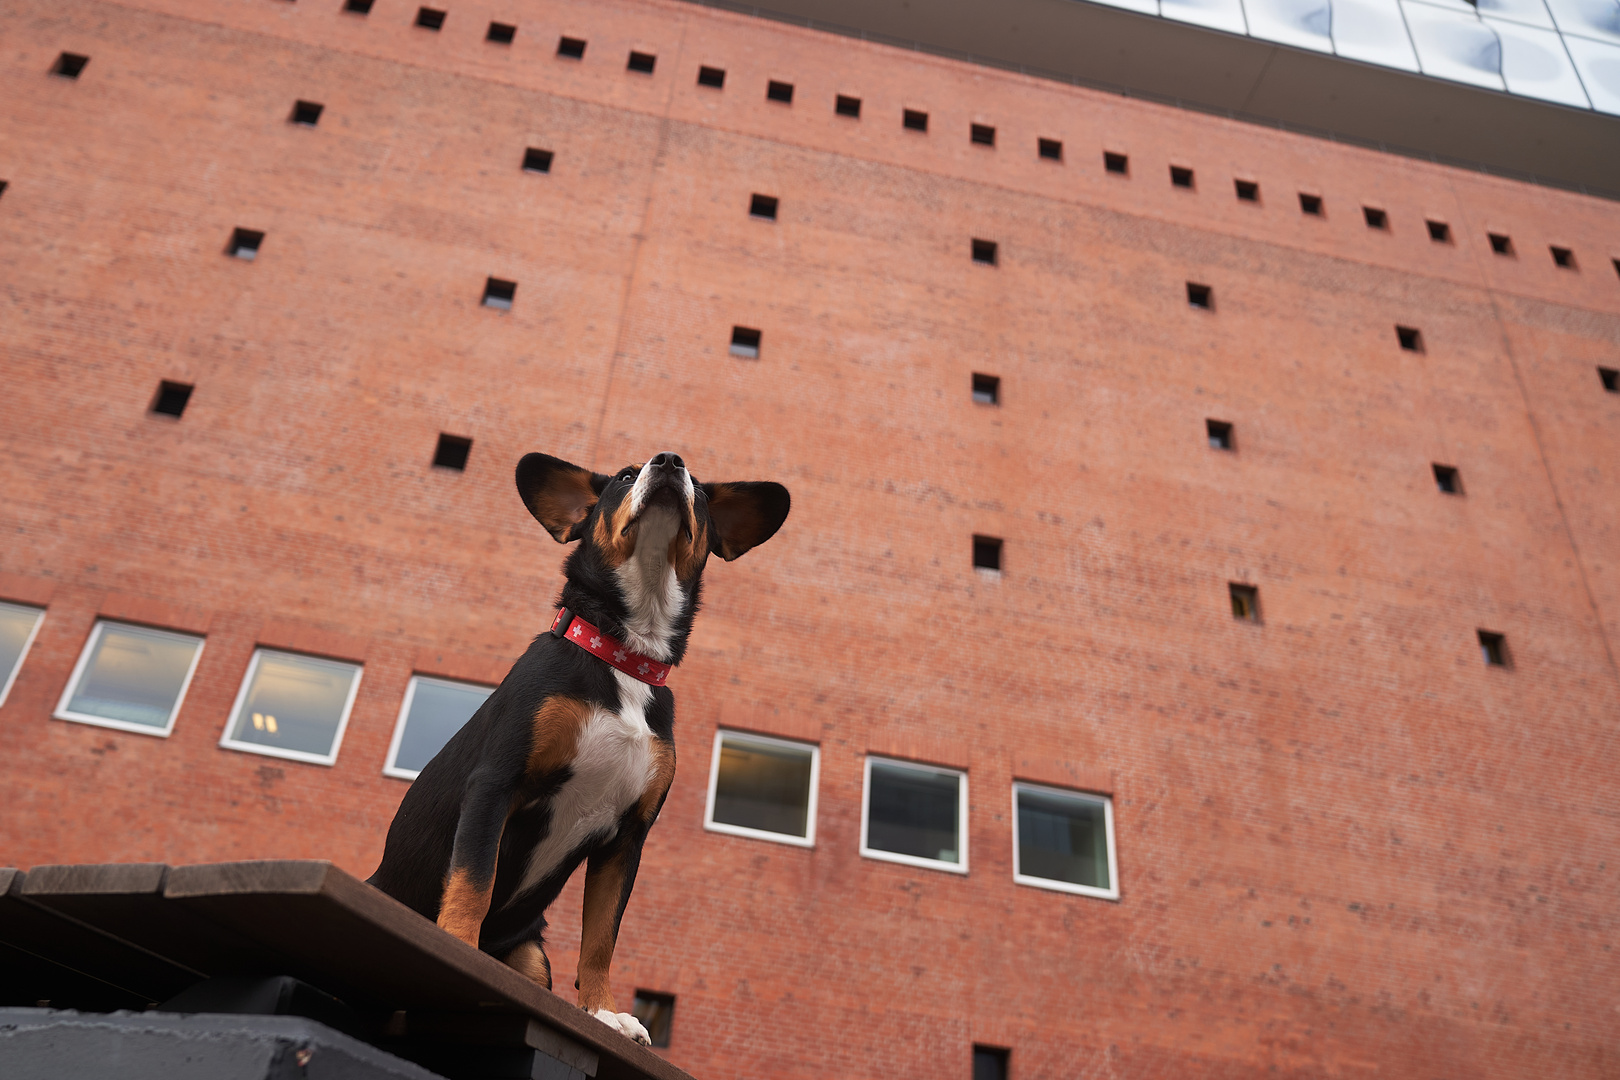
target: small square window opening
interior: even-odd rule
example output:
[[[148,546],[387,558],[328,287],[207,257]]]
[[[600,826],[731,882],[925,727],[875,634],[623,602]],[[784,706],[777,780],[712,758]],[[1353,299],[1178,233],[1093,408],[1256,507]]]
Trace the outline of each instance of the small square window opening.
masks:
[[[1323,201],[1321,197],[1313,194],[1299,193],[1299,200],[1302,213],[1312,216],[1323,216]]]
[[[473,441],[469,438],[440,433],[433,460],[433,466],[458,471],[465,471]]]
[[[1000,538],[978,535],[972,537],[972,550],[973,566],[976,570],[1000,573],[1002,569],[1002,556],[1004,541]]]
[[[486,279],[486,287],[483,294],[482,301],[483,306],[505,311],[512,308],[515,296],[516,283],[491,277]]]
[[[446,11],[424,7],[420,7],[415,20],[415,26],[437,32],[441,30],[446,17]]]
[[[182,416],[192,394],[194,387],[188,384],[163,380],[150,408],[153,413],[177,418]]]
[[[700,66],[697,79],[698,85],[721,90],[725,85],[726,71],[715,67],[705,66]]]
[[[98,619],[54,714],[56,718],[163,737],[170,734],[205,641],[201,637]]]
[[[1363,207],[1364,218],[1368,228],[1388,231],[1388,217],[1384,210],[1371,207]]]
[[[1511,256],[1515,253],[1510,237],[1504,234],[1488,233],[1488,237],[1492,251],[1496,254],[1504,256]]]
[[[920,111],[907,109],[903,111],[903,127],[908,130],[923,132],[928,131],[928,113]]]
[[[298,125],[313,127],[317,125],[324,109],[323,104],[299,100],[295,104],[289,118],[290,122]]]
[[[1009,1051],[1007,1049],[975,1045],[973,1051],[972,1080],[1008,1080]]]
[[[1258,623],[1260,619],[1257,587],[1238,583],[1229,583],[1229,594],[1233,619]]]
[[[1257,182],[1242,180],[1234,180],[1236,197],[1242,201],[1259,202],[1259,186]]]
[[[757,359],[760,354],[762,332],[758,329],[734,325],[730,345],[730,354],[742,358]]]
[[[1485,665],[1495,667],[1510,667],[1510,660],[1504,634],[1479,629],[1477,635]]]
[[[646,1028],[652,1047],[669,1048],[675,1002],[675,995],[636,989],[632,1006],[632,1014]]]
[[[756,193],[751,196],[750,209],[750,216],[757,218],[774,221],[777,219],[779,200],[775,197]]]
[[[1620,258],[1615,258],[1611,260],[1618,277],[1620,275]]]
[[[854,118],[859,118],[861,114],[861,108],[862,102],[860,98],[844,95],[837,95],[835,99],[835,111],[836,115]]]
[[[1038,154],[1039,158],[1055,161],[1063,161],[1063,144],[1059,140],[1044,138],[1038,138],[1037,142]]]
[[[1620,393],[1620,369],[1612,369],[1598,366],[1597,370],[1600,377],[1600,382],[1604,390],[1611,393]]]
[[[1397,326],[1396,330],[1400,347],[1404,350],[1418,352],[1423,352],[1423,343],[1420,331],[1414,328]]]
[[[627,62],[627,70],[651,75],[654,71],[656,62],[656,55],[635,51],[630,51]]]
[[[524,171],[539,173],[549,173],[553,160],[553,151],[530,147],[525,150],[522,167]]]
[[[1430,239],[1437,243],[1452,243],[1451,231],[1448,223],[1432,220],[1426,220],[1426,226]]]
[[[262,648],[255,651],[219,745],[226,748],[325,765],[334,764],[361,677],[360,665]]]
[[[240,259],[251,261],[255,259],[264,238],[264,232],[238,228],[233,233],[226,250],[227,254]]]
[[[1017,782],[1013,786],[1014,877],[1016,883],[1108,899],[1118,899],[1117,875],[1113,850],[1112,801],[1109,797]]]
[[[1186,287],[1188,302],[1191,307],[1206,310],[1212,310],[1213,306],[1212,287],[1192,282],[1187,282]]]
[[[582,59],[585,54],[587,43],[585,39],[564,36],[559,38],[557,53],[559,57],[575,59]]]
[[[1172,185],[1181,188],[1192,189],[1194,185],[1194,171],[1190,168],[1175,166],[1170,166],[1170,174]]]
[[[970,125],[970,140],[973,144],[991,146],[995,146],[996,130],[993,126],[974,123]]]
[[[793,84],[773,80],[768,82],[766,99],[785,104],[791,104],[794,94],[794,88]]]
[[[1206,419],[1206,431],[1209,448],[1229,451],[1235,449],[1233,426],[1230,422],[1211,419]]]
[[[0,196],[3,196],[4,193],[9,185],[8,186],[8,181],[0,180]]]
[[[388,776],[413,781],[422,769],[444,746],[493,692],[493,687],[416,675],[409,681],[383,771]]]
[[[974,403],[993,405],[999,405],[999,396],[1000,378],[996,376],[978,373],[973,373],[971,380],[971,398]]]
[[[1573,270],[1577,268],[1572,249],[1556,246],[1550,246],[1550,253],[1557,267]]]
[[[1434,463],[1432,467],[1434,477],[1439,491],[1446,494],[1461,495],[1463,492],[1458,469],[1452,466]]]
[[[90,60],[87,56],[63,52],[59,56],[51,69],[51,73],[57,76],[69,79],[77,79]]]
[[[517,28],[513,25],[496,22],[491,22],[488,27],[486,41],[499,44],[511,44],[514,40]]]
[[[4,704],[43,620],[44,610],[36,607],[0,602],[0,707]]]
[[[971,244],[971,252],[973,263],[994,266],[998,264],[998,246],[996,242],[980,239],[972,239]]]
[[[819,749],[815,744],[721,729],[717,731],[709,784],[705,827],[712,831],[809,847],[814,844],[819,762]]]
[[[360,15],[365,15],[369,14],[373,6],[374,0],[345,0],[344,11]]]
[[[868,756],[866,762],[862,804],[861,855],[869,858],[967,874],[967,773],[957,770]]]
[[[1128,156],[1124,154],[1111,152],[1104,152],[1104,158],[1105,172],[1121,175],[1128,175]]]

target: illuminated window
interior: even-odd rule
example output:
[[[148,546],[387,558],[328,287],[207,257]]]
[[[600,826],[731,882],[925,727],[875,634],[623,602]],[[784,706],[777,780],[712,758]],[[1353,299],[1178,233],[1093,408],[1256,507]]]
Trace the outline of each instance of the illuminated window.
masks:
[[[815,744],[722,730],[716,732],[704,827],[713,831],[804,846],[813,846],[819,767],[819,749]]]
[[[44,609],[0,601],[0,706],[4,703],[43,620]]]
[[[393,735],[384,770],[385,775],[411,780],[415,778],[426,765],[462,727],[493,692],[490,687],[417,675],[410,680]]]
[[[1017,883],[1109,899],[1119,899],[1115,862],[1111,798],[1019,782],[1013,784],[1013,814],[1014,878]]]
[[[865,763],[860,854],[870,858],[959,873],[967,873],[967,774],[958,770],[868,756]]]
[[[255,651],[219,745],[232,749],[324,765],[334,764],[360,681],[360,665],[261,648]]]
[[[128,731],[168,736],[200,656],[203,639],[194,636],[98,619],[78,661],[54,716],[58,718]]]

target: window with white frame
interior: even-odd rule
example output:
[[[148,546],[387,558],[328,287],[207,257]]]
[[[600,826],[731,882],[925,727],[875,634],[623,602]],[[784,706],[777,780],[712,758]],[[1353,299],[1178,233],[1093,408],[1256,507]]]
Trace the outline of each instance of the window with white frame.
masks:
[[[0,707],[4,704],[30,647],[43,621],[44,610],[33,606],[0,602]]]
[[[204,639],[197,636],[98,619],[77,662],[54,716],[59,719],[166,737],[170,732],[199,659]]]
[[[261,648],[255,651],[219,745],[227,748],[326,765],[334,764],[359,683],[362,668],[356,664]]]
[[[704,826],[710,830],[804,846],[813,846],[819,767],[819,749],[815,744],[724,730],[716,731]]]
[[[862,811],[861,855],[872,858],[961,873],[967,872],[967,777],[964,771],[869,756],[866,761]]]
[[[484,703],[493,691],[492,687],[418,675],[410,679],[396,726],[384,771],[385,775],[413,780]]]
[[[1013,786],[1014,876],[1017,883],[1115,900],[1119,897],[1111,798],[1017,781]]]

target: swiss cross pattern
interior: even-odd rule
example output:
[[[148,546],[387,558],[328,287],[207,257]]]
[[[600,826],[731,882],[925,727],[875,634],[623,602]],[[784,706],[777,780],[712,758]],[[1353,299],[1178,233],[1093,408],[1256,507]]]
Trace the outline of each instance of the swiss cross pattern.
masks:
[[[581,648],[598,657],[617,669],[648,684],[658,686],[665,685],[671,666],[636,653],[575,615],[566,633],[566,637]],[[558,621],[564,616],[559,612]]]

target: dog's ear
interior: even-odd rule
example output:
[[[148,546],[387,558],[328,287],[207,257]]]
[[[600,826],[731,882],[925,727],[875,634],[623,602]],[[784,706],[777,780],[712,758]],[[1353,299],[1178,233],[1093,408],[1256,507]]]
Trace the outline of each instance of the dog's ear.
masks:
[[[517,465],[516,482],[519,493],[527,509],[560,544],[579,538],[579,528],[612,478],[595,473],[552,456],[539,453],[531,453],[524,456]]]
[[[710,541],[711,550],[727,561],[731,561],[771,538],[785,521],[790,509],[790,495],[785,487],[772,481],[703,484],[712,525]]]

